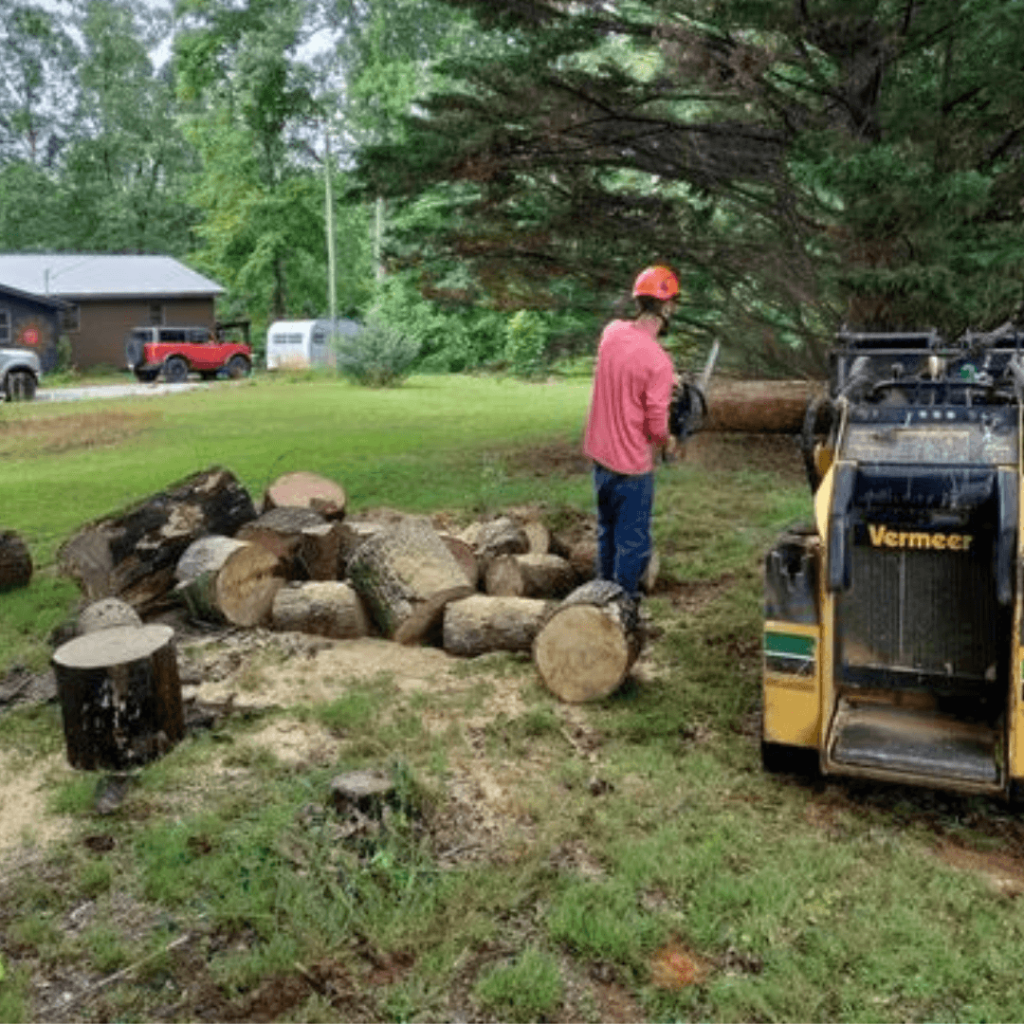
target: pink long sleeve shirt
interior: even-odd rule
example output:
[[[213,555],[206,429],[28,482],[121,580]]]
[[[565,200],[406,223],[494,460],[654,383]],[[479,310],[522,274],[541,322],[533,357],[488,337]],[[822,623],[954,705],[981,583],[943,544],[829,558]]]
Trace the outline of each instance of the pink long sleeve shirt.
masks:
[[[638,475],[653,471],[653,449],[668,440],[668,413],[674,381],[674,366],[661,345],[648,333],[630,321],[615,320],[606,327],[600,340],[591,401],[584,442],[585,455],[616,473]]]

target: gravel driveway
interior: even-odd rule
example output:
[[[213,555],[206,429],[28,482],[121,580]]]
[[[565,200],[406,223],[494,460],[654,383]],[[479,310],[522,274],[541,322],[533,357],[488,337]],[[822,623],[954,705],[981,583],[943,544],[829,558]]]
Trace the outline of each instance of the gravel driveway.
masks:
[[[205,382],[196,381],[172,384],[162,382],[156,383],[143,383],[135,382],[120,384],[98,385],[48,389],[42,386],[36,395],[36,401],[45,402],[67,402],[94,399],[115,399],[134,396],[151,396],[171,394],[189,390],[208,387]]]

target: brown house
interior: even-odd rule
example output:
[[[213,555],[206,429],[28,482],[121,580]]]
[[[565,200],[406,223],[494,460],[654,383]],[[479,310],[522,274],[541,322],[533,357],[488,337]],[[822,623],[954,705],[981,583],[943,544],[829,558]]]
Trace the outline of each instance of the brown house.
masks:
[[[80,370],[101,365],[125,367],[124,343],[127,333],[136,326],[155,325],[203,326],[215,330],[215,300],[225,289],[168,256],[85,254],[32,254],[0,254],[0,288],[39,298],[45,303],[62,302],[62,333],[70,339],[72,361]]]
[[[61,327],[63,303],[59,300],[42,298],[0,284],[0,347],[20,347],[32,349],[38,354],[43,371],[48,373],[56,365],[58,353],[57,344]]]

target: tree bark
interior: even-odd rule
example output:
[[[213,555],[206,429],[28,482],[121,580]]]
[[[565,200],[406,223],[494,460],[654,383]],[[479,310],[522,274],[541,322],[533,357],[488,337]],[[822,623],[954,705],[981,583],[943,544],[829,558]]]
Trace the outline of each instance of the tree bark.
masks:
[[[501,555],[491,561],[486,574],[485,585],[486,592],[491,595],[536,598],[563,598],[575,587],[576,579],[572,564],[554,554],[528,554]]]
[[[272,604],[271,621],[272,628],[279,631],[294,631],[340,639],[354,639],[367,636],[370,630],[370,620],[359,594],[347,583],[335,581],[310,581],[288,585],[277,591]]]
[[[0,531],[0,592],[28,586],[33,575],[33,562],[28,548],[23,539],[15,531]]]
[[[184,551],[194,540],[207,534],[232,535],[243,525],[257,516],[250,496],[229,470],[215,467],[192,476],[113,515],[95,521],[79,529],[57,552],[59,571],[75,580],[89,600],[116,595],[143,612],[167,597],[174,584],[174,569]]]
[[[270,509],[255,520],[243,526],[236,535],[237,539],[257,543],[271,551],[281,560],[283,574],[290,580],[338,580],[342,524],[335,522],[329,522],[320,514],[308,508],[283,506]]]
[[[708,414],[703,430],[710,431],[795,434],[801,431],[806,408],[811,398],[823,390],[822,382],[802,381],[722,381],[712,381],[708,394]]]
[[[565,702],[583,702],[604,698],[620,686],[641,651],[642,639],[636,605],[618,585],[606,581],[594,580],[578,588],[561,602],[539,631],[533,646],[533,660],[542,680],[549,690]]]
[[[363,542],[349,559],[348,570],[350,582],[363,597],[383,635],[405,644],[421,642],[433,627],[440,625],[444,607],[449,602],[470,595],[473,591],[462,569],[427,519],[419,517],[405,517],[395,525],[386,528]]]
[[[70,641],[57,649],[52,658],[62,712],[68,760],[73,767],[87,770],[102,769],[121,770],[153,760],[167,751],[184,736],[184,716],[172,628],[165,625],[123,626],[98,630]]]
[[[444,611],[443,626],[443,647],[450,654],[471,657],[495,651],[529,651],[544,619],[554,606],[553,602],[533,598],[513,597],[499,597],[475,594],[447,605]]]
[[[176,572],[179,583],[175,592],[188,608],[191,615],[197,619],[217,622],[224,621],[236,626],[249,627],[259,625],[269,619],[274,597],[285,581],[280,573],[280,561],[271,551],[257,544],[217,535],[200,538],[191,545],[179,561]]]
[[[264,496],[264,510],[291,507],[309,509],[318,513],[328,520],[340,520],[344,518],[346,509],[346,495],[344,489],[336,482],[309,472],[301,471],[283,475],[275,480],[267,489]]]

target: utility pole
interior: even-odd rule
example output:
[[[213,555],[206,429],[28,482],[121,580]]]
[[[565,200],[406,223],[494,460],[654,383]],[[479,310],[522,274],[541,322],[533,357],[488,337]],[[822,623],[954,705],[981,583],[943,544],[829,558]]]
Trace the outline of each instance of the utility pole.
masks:
[[[337,310],[334,211],[332,176],[332,162],[329,119],[325,123],[325,157],[324,164],[327,248],[328,262],[328,292],[331,344],[332,351],[337,352]]]

